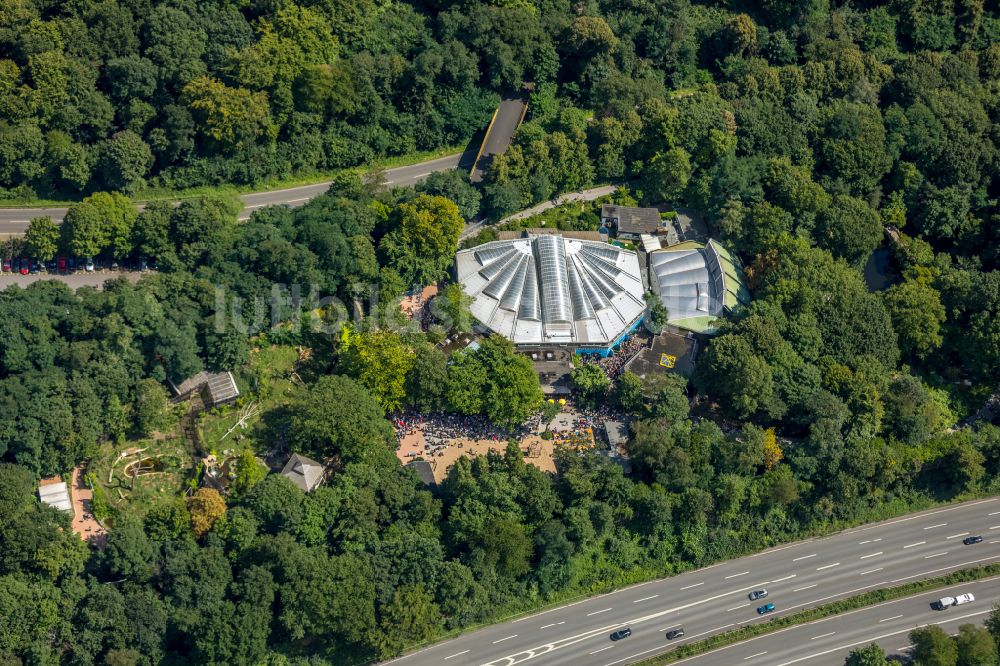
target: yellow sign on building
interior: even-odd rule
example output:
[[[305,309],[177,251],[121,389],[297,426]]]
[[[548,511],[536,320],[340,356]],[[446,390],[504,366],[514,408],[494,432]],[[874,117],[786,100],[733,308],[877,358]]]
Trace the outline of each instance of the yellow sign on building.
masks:
[[[660,358],[659,364],[664,367],[670,369],[674,368],[678,357],[663,353]]]

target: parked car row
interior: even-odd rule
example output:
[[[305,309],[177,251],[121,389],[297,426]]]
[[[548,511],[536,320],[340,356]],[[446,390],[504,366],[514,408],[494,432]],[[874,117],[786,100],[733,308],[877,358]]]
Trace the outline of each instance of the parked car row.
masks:
[[[157,270],[155,260],[149,260],[144,257],[135,258],[129,257],[119,260],[112,258],[82,258],[61,256],[46,263],[25,257],[15,258],[5,258],[0,261],[0,270],[4,273],[12,273],[24,275],[46,272],[52,274],[63,274],[79,272],[112,271],[138,271]]]

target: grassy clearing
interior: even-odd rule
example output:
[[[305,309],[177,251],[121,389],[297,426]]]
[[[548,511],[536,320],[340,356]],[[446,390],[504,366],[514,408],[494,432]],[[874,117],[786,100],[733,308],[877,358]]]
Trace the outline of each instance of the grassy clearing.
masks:
[[[286,403],[294,386],[293,371],[298,359],[298,349],[288,346],[271,346],[254,350],[251,357],[249,368],[238,375],[237,380],[242,397],[236,404],[220,406],[201,415],[198,425],[202,442],[207,450],[217,452],[234,447],[238,442],[241,447],[248,446],[255,451],[266,448],[258,439],[262,432],[264,415]],[[245,426],[236,429],[226,435],[240,419],[242,410],[253,402],[260,408],[245,419]]]
[[[96,485],[102,489],[112,513],[127,509],[129,513],[141,518],[152,508],[158,504],[173,500],[182,492],[194,473],[197,464],[192,444],[179,435],[171,435],[161,439],[147,439],[129,442],[129,448],[144,449],[141,453],[118,460],[119,452],[123,449],[110,443],[103,444],[98,453],[92,460],[89,468]],[[141,474],[133,479],[125,474],[126,466],[143,459],[148,459],[149,472]]]
[[[755,624],[713,636],[701,641],[681,646],[668,653],[639,662],[639,666],[659,666],[697,655],[796,625],[804,624],[835,615],[941,588],[963,583],[990,578],[1000,575],[1000,562],[991,565],[961,570],[942,576],[893,587],[877,589],[857,596],[823,605],[759,624]]]
[[[241,186],[231,185],[207,186],[177,190],[167,188],[149,187],[138,192],[131,198],[137,202],[142,202],[162,200],[174,200],[215,195],[234,195],[283,189],[326,182],[339,174],[349,171],[367,172],[379,169],[387,169],[410,165],[455,154],[464,150],[464,145],[442,147],[436,150],[411,153],[405,155],[389,157],[361,167],[324,171],[318,171],[297,174],[291,177],[270,179],[254,185]],[[67,207],[79,200],[7,199],[0,202],[0,208]]]

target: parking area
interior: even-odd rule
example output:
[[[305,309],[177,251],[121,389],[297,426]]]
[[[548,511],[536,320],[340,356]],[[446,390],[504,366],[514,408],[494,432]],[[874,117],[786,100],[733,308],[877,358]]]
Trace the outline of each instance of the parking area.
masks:
[[[41,272],[34,274],[24,275],[8,273],[0,273],[0,290],[16,285],[24,287],[33,282],[44,280],[56,280],[64,282],[73,289],[85,286],[102,287],[106,281],[120,277],[124,277],[132,282],[136,282],[141,276],[150,274],[150,272],[128,271],[113,272],[109,271],[98,272],[53,273]]]

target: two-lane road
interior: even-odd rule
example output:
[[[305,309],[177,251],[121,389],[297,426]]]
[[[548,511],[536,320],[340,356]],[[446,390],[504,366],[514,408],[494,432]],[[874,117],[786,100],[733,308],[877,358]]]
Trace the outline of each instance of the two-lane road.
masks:
[[[845,531],[832,536],[795,543],[670,578],[647,583],[485,628],[395,659],[402,666],[514,666],[521,663],[531,666],[614,666],[633,663],[703,637],[877,588],[940,575],[949,571],[1000,560],[1000,497],[949,506]],[[624,626],[632,627],[633,635],[623,641],[610,642],[609,633]],[[687,635],[675,642],[665,640],[665,631],[682,625]],[[766,601],[750,602],[748,592],[763,588],[770,591]],[[755,607],[770,601],[777,607],[773,614],[759,617]],[[983,544],[964,546],[961,539],[970,534],[983,534]]]
[[[872,606],[789,628],[676,662],[688,666],[730,666],[734,664],[781,666],[792,666],[796,664],[842,664],[851,650],[876,642],[889,654],[903,655],[911,650],[907,634],[915,628],[928,625],[939,625],[950,634],[955,634],[960,625],[969,623],[981,625],[1000,596],[1000,577],[958,585]],[[941,611],[932,610],[930,603],[944,596],[953,596],[963,593],[973,593],[975,601]]]
[[[293,207],[299,206],[328,189],[330,181],[315,184],[284,189],[244,194],[240,197],[244,204],[240,219],[247,219],[255,209],[270,205],[285,205]],[[451,155],[411,165],[389,169],[383,172],[386,184],[392,186],[406,186],[415,184],[433,173],[457,168],[466,156],[465,152]],[[67,210],[66,208],[0,208],[0,234],[19,234],[25,231],[31,218],[47,215],[57,222],[61,222]]]

